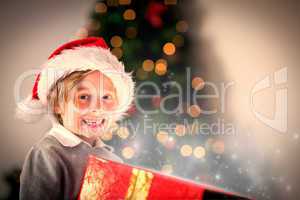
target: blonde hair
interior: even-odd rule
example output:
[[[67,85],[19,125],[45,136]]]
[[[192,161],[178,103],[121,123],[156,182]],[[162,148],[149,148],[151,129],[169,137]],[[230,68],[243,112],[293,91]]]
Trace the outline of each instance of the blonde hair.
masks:
[[[49,103],[49,110],[54,116],[57,121],[62,125],[63,125],[63,121],[61,115],[57,113],[55,108],[60,107],[62,102],[66,102],[68,99],[69,94],[70,90],[88,74],[88,73],[93,70],[86,70],[84,71],[75,71],[71,73],[66,76],[62,77],[59,79],[57,81],[52,87],[50,90],[49,94],[47,97],[47,99]]]

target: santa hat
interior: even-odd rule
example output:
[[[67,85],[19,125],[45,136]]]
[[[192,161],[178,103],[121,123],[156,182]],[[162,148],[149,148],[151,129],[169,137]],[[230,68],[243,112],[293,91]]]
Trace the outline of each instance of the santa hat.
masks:
[[[57,49],[51,54],[46,63],[43,64],[40,73],[37,74],[33,86],[32,93],[23,101],[17,104],[17,117],[22,119],[27,122],[33,122],[39,120],[47,111],[48,106],[47,97],[52,87],[58,80],[67,76],[71,73],[77,71],[94,70],[98,70],[111,79],[111,80],[115,87],[119,104],[117,111],[118,115],[117,120],[121,119],[130,107],[134,97],[134,83],[132,79],[131,73],[126,73],[123,63],[119,61],[110,51],[103,38],[95,37],[90,37],[88,38],[72,41],[63,45]]]

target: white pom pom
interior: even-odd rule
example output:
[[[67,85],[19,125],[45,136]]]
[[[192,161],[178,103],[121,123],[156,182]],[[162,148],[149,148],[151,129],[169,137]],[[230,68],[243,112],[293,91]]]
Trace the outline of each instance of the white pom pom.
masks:
[[[46,113],[46,109],[44,105],[39,100],[33,99],[32,99],[30,95],[29,97],[22,101],[17,104],[16,113],[16,118],[21,119],[28,123],[33,123],[39,121]]]

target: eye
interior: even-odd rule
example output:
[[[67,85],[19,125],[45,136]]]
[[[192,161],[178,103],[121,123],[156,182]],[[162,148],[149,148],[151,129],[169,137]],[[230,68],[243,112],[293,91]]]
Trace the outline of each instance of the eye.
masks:
[[[112,99],[112,95],[108,94],[104,95],[102,98],[105,100],[111,100]]]
[[[90,99],[90,95],[79,95],[79,99],[82,100],[89,100]]]

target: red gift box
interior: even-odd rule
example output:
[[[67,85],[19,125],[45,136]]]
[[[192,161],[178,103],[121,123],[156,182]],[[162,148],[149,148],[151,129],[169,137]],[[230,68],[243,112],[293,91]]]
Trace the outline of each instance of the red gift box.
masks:
[[[90,156],[88,162],[78,199],[83,200],[116,200],[120,199],[133,200],[156,200],[160,199],[193,200],[207,200],[211,199],[244,200],[249,199],[232,193],[223,191],[214,187],[202,184],[197,184],[193,182],[175,177],[164,175],[156,171],[151,170],[107,160],[93,156]]]

